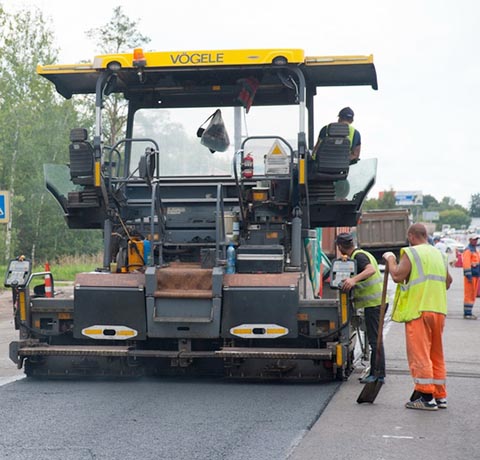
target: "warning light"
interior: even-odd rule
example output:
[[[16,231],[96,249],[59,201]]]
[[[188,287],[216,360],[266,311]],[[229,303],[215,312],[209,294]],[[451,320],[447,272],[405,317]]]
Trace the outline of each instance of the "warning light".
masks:
[[[133,54],[133,61],[132,63],[134,67],[145,67],[146,63],[146,59],[142,48],[135,48]]]

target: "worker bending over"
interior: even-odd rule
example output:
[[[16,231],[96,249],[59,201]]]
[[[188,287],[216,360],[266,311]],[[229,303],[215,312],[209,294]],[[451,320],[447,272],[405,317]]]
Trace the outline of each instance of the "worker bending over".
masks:
[[[377,354],[377,340],[379,332],[380,306],[382,298],[382,291],[383,281],[376,261],[372,254],[364,250],[355,247],[352,234],[348,233],[341,233],[337,236],[336,243],[338,248],[341,253],[356,261],[357,270],[357,274],[344,280],[342,284],[341,289],[348,292],[353,288],[353,299],[355,308],[364,308],[365,323],[368,340],[371,352],[370,355],[370,375],[362,379],[360,383],[371,383],[377,380],[383,382],[385,377],[385,358],[383,341]]]

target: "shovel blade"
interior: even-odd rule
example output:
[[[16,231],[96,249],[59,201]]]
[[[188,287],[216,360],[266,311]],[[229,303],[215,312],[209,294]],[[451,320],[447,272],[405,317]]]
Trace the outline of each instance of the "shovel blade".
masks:
[[[357,399],[357,403],[361,404],[362,403],[373,403],[375,400],[384,382],[377,380],[370,383],[365,384],[364,388]]]

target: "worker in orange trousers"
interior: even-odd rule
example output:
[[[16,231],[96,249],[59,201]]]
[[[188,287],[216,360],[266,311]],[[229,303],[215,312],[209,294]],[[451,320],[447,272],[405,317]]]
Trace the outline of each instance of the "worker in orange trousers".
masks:
[[[477,246],[479,237],[478,235],[471,235],[469,238],[469,244],[464,251],[462,256],[464,277],[464,318],[476,320],[477,316],[472,312],[477,295],[480,276],[480,253]]]

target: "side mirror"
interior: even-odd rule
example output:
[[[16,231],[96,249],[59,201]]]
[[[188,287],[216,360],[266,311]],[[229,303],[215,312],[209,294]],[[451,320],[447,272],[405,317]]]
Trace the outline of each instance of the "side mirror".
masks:
[[[150,185],[155,172],[156,163],[155,158],[155,151],[151,148],[147,147],[144,155],[140,159],[138,168],[140,177],[144,179]]]

